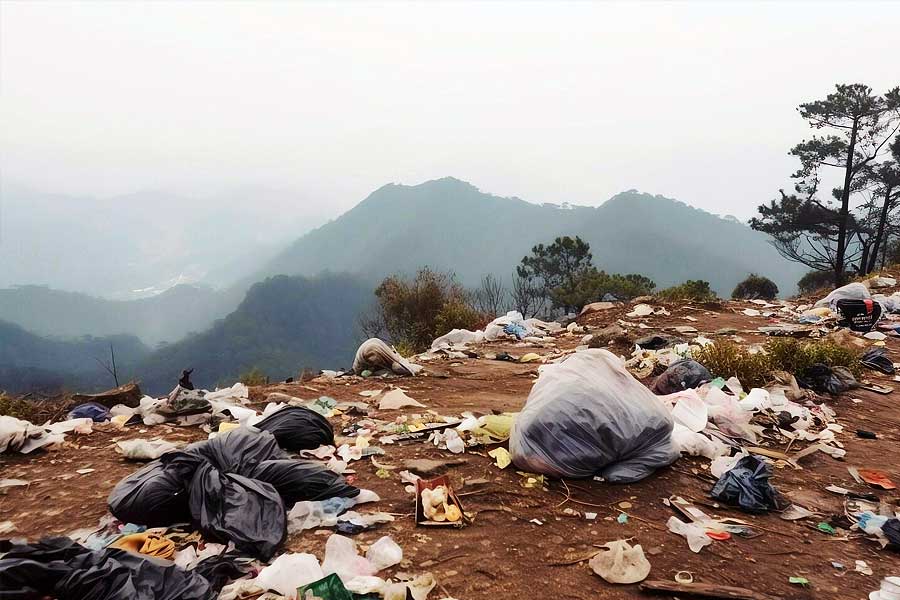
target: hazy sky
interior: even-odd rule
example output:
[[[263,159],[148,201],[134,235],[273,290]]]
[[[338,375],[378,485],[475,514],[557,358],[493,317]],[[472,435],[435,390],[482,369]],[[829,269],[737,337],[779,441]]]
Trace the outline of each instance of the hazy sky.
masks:
[[[3,179],[52,191],[105,196],[156,187],[203,194],[245,183],[294,190],[337,215],[386,182],[417,183],[449,174],[470,181],[483,190],[533,201],[596,204],[629,187],[670,196],[713,212],[746,218],[787,183],[795,162],[785,154],[807,132],[795,105],[827,94],[836,82],[866,82],[880,92],[900,82],[897,43],[900,1],[864,5],[860,2],[538,3],[213,2],[2,2],[0,13],[0,93]]]

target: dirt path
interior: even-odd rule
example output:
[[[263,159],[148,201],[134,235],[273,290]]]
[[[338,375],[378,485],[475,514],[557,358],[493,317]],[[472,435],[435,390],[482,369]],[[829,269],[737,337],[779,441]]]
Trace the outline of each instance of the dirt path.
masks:
[[[714,504],[707,496],[711,486],[707,460],[686,458],[634,485],[612,485],[592,481],[567,481],[569,493],[560,481],[549,482],[547,490],[524,488],[514,466],[501,471],[485,453],[489,448],[465,453],[466,463],[446,470],[467,511],[476,514],[474,523],[463,529],[415,528],[412,499],[396,475],[383,480],[369,461],[355,461],[356,485],[376,491],[382,498],[376,509],[396,514],[397,521],[355,537],[364,545],[388,533],[403,547],[406,561],[393,571],[432,571],[440,584],[431,597],[451,596],[461,600],[484,598],[645,598],[634,586],[613,586],[594,575],[582,559],[610,540],[629,538],[641,544],[653,567],[649,578],[672,580],[677,571],[690,571],[695,581],[747,587],[786,599],[863,600],[883,576],[900,574],[900,554],[889,552],[862,538],[843,541],[816,530],[816,520],[784,521],[774,514],[750,515]],[[17,535],[32,538],[94,526],[105,511],[105,498],[117,481],[137,468],[117,455],[113,448],[115,439],[158,436],[171,440],[189,441],[206,437],[199,429],[158,426],[141,431],[101,426],[90,436],[69,436],[65,449],[26,457],[0,456],[2,476],[30,480],[31,486],[11,489],[0,500],[0,520],[14,521]],[[884,396],[860,390],[826,402],[836,410],[847,458],[840,462],[818,452],[802,461],[802,470],[777,469],[772,484],[799,504],[827,515],[843,513],[842,499],[822,489],[831,484],[860,489],[847,471],[848,466],[880,468],[900,483],[900,391]],[[440,375],[401,380],[409,395],[442,415],[518,410],[525,402],[539,365],[510,363],[482,358],[429,362],[429,370]],[[669,533],[664,525],[673,512],[661,501],[672,494],[695,500],[710,516],[742,518],[762,535],[754,538],[718,541],[693,554],[682,537]],[[672,316],[645,319],[650,329],[633,332],[639,335],[678,325],[690,325],[705,333],[733,327],[748,344],[764,339],[755,330],[768,320],[735,313],[731,303],[720,310],[689,310],[672,306]],[[340,400],[361,401],[360,391],[379,388],[376,381],[331,382],[320,379],[253,390],[256,401],[275,390],[306,398],[328,395]],[[396,467],[409,458],[447,459],[450,454],[423,443],[384,446],[387,454],[378,461]],[[286,549],[323,555],[325,541],[332,531],[323,529],[289,537]],[[589,316],[585,321],[594,330],[622,317],[623,309]],[[492,351],[553,353],[554,348],[526,349],[500,343]],[[875,573],[870,577],[853,571],[855,560],[865,560]],[[617,522],[619,502],[631,503],[626,524]],[[581,336],[558,338],[558,349],[574,348]],[[415,411],[373,411],[372,416],[383,419]],[[856,438],[856,429],[875,431],[878,440]],[[893,337],[886,342],[893,356],[898,356],[900,341]],[[808,578],[808,588],[788,583],[791,576]],[[878,492],[883,499],[896,504],[897,492]],[[868,374],[872,380],[890,385],[890,377]],[[333,418],[336,432],[350,421]],[[586,520],[583,512],[597,512],[596,520]],[[96,469],[85,475],[74,474],[83,467]],[[473,485],[465,482],[482,479],[488,483]]]

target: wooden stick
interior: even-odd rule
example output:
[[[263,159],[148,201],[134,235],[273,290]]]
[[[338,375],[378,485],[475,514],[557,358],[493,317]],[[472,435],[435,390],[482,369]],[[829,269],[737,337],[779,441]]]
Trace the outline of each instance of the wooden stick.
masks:
[[[731,600],[780,600],[780,598],[745,588],[699,583],[684,584],[671,581],[661,581],[645,581],[640,586],[641,591],[653,593],[658,592],[676,594],[685,594],[705,598]]]

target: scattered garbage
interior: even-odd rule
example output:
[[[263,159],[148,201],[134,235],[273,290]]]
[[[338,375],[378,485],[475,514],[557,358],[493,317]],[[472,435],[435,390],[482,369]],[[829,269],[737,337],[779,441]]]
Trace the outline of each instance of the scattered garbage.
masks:
[[[756,456],[750,455],[741,458],[733,468],[720,477],[710,494],[714,498],[752,513],[761,513],[782,507],[783,503],[778,492],[770,485],[769,480],[772,474],[771,469],[762,459]]]
[[[597,553],[589,562],[590,568],[598,575],[608,582],[620,584],[630,584],[639,582],[647,578],[651,569],[651,565],[645,556],[641,545],[637,544],[633,546],[626,540],[616,540],[601,546],[608,550]]]
[[[18,544],[0,540],[0,589],[12,597],[96,598],[100,600],[155,600],[163,598],[189,600],[211,600],[218,590],[197,570],[187,571],[173,564],[159,563],[132,552],[114,548],[97,551],[90,550],[68,538],[58,537],[45,539],[32,544]]]
[[[364,371],[369,370],[374,372],[385,370],[401,376],[415,376],[423,367],[412,363],[403,357],[383,341],[377,338],[370,338],[362,343],[357,350],[353,363],[353,369],[354,373],[360,374]]]
[[[164,454],[178,449],[176,445],[164,440],[157,439],[151,440],[141,439],[136,439],[124,440],[116,442],[117,450],[126,458],[130,460],[143,461],[155,460]]]
[[[569,356],[560,363],[545,365],[512,429],[509,448],[513,463],[521,469],[557,477],[585,478],[599,474],[609,482],[628,482],[640,480],[659,468],[675,461],[680,454],[671,441],[673,419],[657,397],[630,375],[619,358],[603,349],[589,349]]]

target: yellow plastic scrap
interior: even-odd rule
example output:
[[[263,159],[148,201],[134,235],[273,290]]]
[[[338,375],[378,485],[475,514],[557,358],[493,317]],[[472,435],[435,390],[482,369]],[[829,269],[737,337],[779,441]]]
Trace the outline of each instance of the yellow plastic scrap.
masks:
[[[510,430],[517,413],[504,413],[499,415],[490,414],[483,417],[484,425],[473,430],[472,437],[482,444],[499,443],[503,442],[509,439],[510,435]]]
[[[131,415],[117,415],[111,418],[111,422],[117,426],[124,427],[125,423],[130,419]]]
[[[544,475],[519,471],[516,472],[523,477],[520,482],[521,487],[528,488],[543,488],[545,484],[545,480]]]
[[[218,433],[222,433],[236,429],[241,425],[236,422],[222,422],[219,424]]]
[[[507,449],[499,447],[488,452],[488,455],[495,459],[495,463],[498,468],[503,469],[511,464],[511,456]]]
[[[541,356],[535,353],[527,353],[519,359],[519,363],[526,363],[533,362],[541,360]]]

